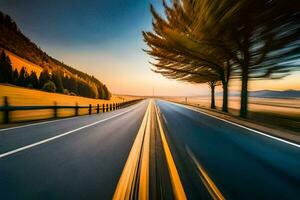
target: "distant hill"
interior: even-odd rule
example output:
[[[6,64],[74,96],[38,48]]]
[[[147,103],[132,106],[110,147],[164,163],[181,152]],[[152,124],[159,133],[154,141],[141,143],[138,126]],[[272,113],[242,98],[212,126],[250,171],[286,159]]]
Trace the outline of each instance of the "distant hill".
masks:
[[[10,57],[13,67],[19,69],[20,71],[21,65],[25,65],[26,69],[30,71],[35,71],[39,75],[42,70],[46,70],[50,72],[57,71],[64,76],[68,76],[70,78],[75,79],[80,83],[86,88],[88,88],[92,91],[88,97],[99,98],[104,98],[102,97],[109,98],[110,96],[110,92],[103,83],[94,77],[67,65],[62,62],[55,59],[50,56],[39,47],[22,33],[15,22],[12,20],[10,16],[3,14],[0,10],[0,51],[5,50],[6,54]],[[104,89],[106,94],[102,96]]]
[[[300,90],[287,90],[283,91],[267,90],[261,90],[257,91],[250,91],[249,94],[250,97],[265,98],[300,98]],[[229,96],[240,96],[239,92],[231,92]],[[222,96],[222,92],[218,92],[217,94],[216,92],[216,96]]]
[[[266,90],[263,90],[259,91],[253,91],[248,94],[252,97],[269,98],[300,98],[300,90],[290,90],[280,91]]]

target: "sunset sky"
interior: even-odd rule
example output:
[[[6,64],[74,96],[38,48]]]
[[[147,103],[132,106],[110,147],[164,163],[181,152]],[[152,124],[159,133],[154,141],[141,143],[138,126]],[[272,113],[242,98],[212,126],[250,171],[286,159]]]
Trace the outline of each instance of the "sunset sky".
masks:
[[[168,80],[161,76],[151,71],[151,65],[147,62],[150,61],[150,57],[141,50],[147,48],[143,41],[141,30],[151,30],[151,15],[149,9],[149,4],[153,3],[158,10],[162,11],[160,0],[91,0],[87,1],[79,0],[47,0],[43,1],[37,0],[0,0],[0,10],[9,15],[16,21],[23,33],[27,36],[51,56],[58,59],[71,66],[95,76],[105,83],[113,93],[125,94],[152,95],[153,88],[155,95],[170,95],[183,96],[202,95],[208,93],[208,89],[206,85],[193,85],[185,83],[180,83],[173,80]],[[273,81],[260,81],[250,83],[250,90],[274,89],[275,90],[296,89],[300,90],[300,73],[298,72],[284,79]],[[239,82],[234,80],[231,84],[231,91],[239,90]]]

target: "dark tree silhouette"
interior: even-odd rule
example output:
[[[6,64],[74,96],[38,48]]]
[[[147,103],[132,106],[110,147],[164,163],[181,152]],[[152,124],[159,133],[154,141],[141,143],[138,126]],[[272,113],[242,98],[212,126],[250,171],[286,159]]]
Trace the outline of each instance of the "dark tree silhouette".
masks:
[[[13,72],[13,83],[14,85],[18,85],[19,75],[19,73],[17,69],[16,68]]]
[[[18,85],[18,86],[27,87],[27,80],[26,80],[28,75],[25,67],[22,67],[19,74]]]
[[[13,83],[13,71],[10,59],[9,58],[5,53],[3,50],[0,56],[0,82],[5,83]]]
[[[30,75],[29,74],[29,78],[28,85],[29,83],[32,87],[33,88],[38,89],[39,88],[39,84],[38,79],[36,73],[37,72],[32,71]]]
[[[61,72],[57,70],[55,71],[53,71],[52,74],[51,81],[55,83],[56,87],[56,92],[61,93],[65,92],[64,91],[64,88],[62,80]]]
[[[47,83],[51,78],[49,73],[48,70],[44,69],[41,73],[39,77],[39,88],[40,88],[42,89],[45,83]]]
[[[68,77],[70,76],[66,76],[62,77],[62,80],[64,88],[68,90],[71,94],[71,92],[77,95],[78,95],[78,86],[76,78],[72,76]]]

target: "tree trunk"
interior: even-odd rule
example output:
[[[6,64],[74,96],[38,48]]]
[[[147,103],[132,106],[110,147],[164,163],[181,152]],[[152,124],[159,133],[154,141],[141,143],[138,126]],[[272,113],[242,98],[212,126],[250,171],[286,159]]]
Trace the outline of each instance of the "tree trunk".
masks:
[[[228,86],[231,74],[231,67],[230,62],[231,61],[227,60],[225,65],[224,68],[225,66],[224,74],[224,78],[222,79],[223,91],[223,100],[222,111],[224,112],[228,112]]]
[[[228,112],[228,83],[227,81],[223,81],[222,83],[223,87],[223,98],[222,111],[224,112]]]
[[[211,109],[215,109],[216,108],[215,103],[215,84],[212,84],[210,85],[211,89]]]
[[[248,113],[248,67],[244,67],[242,70],[242,81],[241,94],[241,98],[240,113],[240,117],[246,118]]]

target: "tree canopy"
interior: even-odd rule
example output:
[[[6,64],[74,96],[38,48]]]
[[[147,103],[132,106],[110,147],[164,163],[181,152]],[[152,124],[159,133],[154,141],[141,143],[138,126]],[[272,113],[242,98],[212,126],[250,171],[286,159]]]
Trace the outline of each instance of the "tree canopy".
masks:
[[[153,17],[153,32],[143,32],[144,38],[150,49],[145,51],[150,55],[154,57],[155,61],[153,64],[155,72],[160,73],[168,78],[176,79],[189,82],[194,82],[197,78],[199,83],[214,81],[221,81],[224,89],[224,96],[223,100],[227,100],[227,91],[228,83],[230,78],[240,78],[242,83],[241,92],[241,105],[240,114],[243,118],[247,116],[248,92],[248,81],[252,79],[277,79],[287,76],[293,70],[299,70],[300,51],[300,2],[296,0],[292,0],[288,2],[281,0],[255,0],[251,1],[241,0],[172,0],[170,4],[163,0],[164,12],[164,16],[160,16],[151,5],[150,9]],[[223,102],[223,110],[225,111],[227,102]]]

